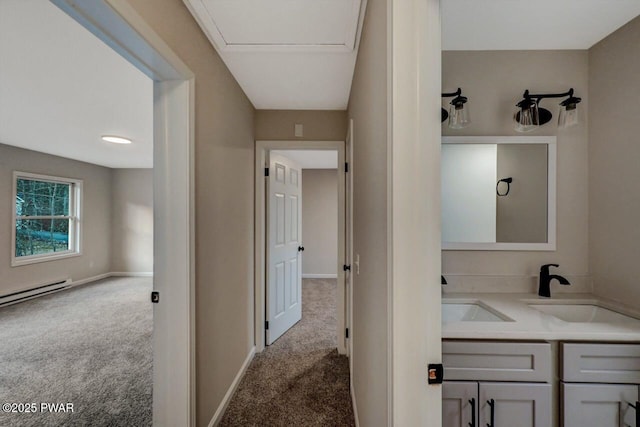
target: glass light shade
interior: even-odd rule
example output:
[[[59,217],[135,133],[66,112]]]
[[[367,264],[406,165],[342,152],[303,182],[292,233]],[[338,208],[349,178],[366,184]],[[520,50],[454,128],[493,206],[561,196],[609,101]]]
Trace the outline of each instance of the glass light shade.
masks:
[[[565,129],[579,124],[579,110],[576,104],[569,104],[569,105],[561,107],[558,120],[558,127],[561,129]]]
[[[521,105],[519,110],[514,114],[515,128],[516,132],[530,132],[539,128],[539,115],[537,103],[533,102],[529,104],[525,104]]]
[[[452,129],[461,129],[466,127],[470,125],[471,121],[469,112],[469,108],[463,103],[457,103],[451,105],[449,113],[449,118],[448,127]]]

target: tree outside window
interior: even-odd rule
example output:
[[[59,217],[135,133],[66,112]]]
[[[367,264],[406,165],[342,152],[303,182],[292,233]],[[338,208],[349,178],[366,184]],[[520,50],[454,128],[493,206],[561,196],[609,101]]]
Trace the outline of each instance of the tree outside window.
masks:
[[[48,177],[38,175],[15,173],[15,213],[14,264],[39,261],[71,255],[75,255],[79,253],[78,239],[79,235],[79,202],[81,182],[64,178]]]

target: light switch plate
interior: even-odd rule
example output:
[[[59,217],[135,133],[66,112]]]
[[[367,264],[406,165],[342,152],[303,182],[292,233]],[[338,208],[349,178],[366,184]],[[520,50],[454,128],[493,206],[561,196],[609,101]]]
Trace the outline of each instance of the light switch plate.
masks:
[[[294,135],[297,137],[303,137],[303,124],[295,124],[294,127]]]

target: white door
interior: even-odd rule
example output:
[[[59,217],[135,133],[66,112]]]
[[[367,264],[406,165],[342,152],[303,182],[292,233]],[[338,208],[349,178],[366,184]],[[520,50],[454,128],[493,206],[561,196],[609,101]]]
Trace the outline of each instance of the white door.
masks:
[[[501,426],[534,427],[548,427],[552,425],[551,384],[523,383],[480,383],[479,390],[479,426],[496,427]]]
[[[638,418],[637,409],[639,398],[638,385],[581,384],[562,384],[563,397],[563,426],[568,427],[602,426],[607,427],[639,427],[636,421]]]
[[[477,427],[477,424],[478,382],[444,382],[442,396],[442,427],[466,427],[470,426]]]
[[[300,167],[289,159],[280,155],[270,154],[270,161],[267,195],[267,213],[268,235],[267,241],[266,310],[266,344],[270,345],[297,322],[302,318],[301,303],[301,253],[303,249],[301,243],[301,195],[302,176]]]

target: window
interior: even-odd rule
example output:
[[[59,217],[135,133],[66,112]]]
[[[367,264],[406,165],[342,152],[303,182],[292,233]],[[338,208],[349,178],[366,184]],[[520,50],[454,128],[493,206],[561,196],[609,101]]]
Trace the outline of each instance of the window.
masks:
[[[80,254],[80,202],[82,181],[64,178],[18,172],[14,172],[14,196],[15,204],[13,228],[13,249],[12,266],[52,260]]]

